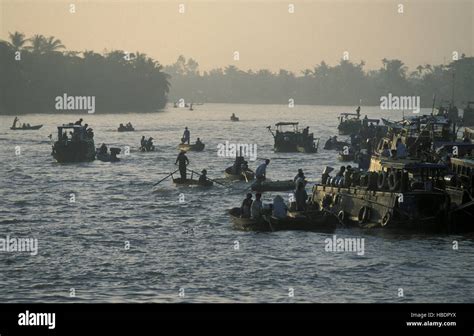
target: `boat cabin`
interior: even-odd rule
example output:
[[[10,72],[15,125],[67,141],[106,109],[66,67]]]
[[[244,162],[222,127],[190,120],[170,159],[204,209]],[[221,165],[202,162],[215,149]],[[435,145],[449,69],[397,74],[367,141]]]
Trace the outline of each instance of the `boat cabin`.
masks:
[[[86,136],[86,134],[84,126],[71,124],[63,124],[62,126],[58,126],[58,141],[64,140],[73,141],[81,141],[85,140]],[[73,133],[71,138],[68,137],[69,133],[69,132]]]

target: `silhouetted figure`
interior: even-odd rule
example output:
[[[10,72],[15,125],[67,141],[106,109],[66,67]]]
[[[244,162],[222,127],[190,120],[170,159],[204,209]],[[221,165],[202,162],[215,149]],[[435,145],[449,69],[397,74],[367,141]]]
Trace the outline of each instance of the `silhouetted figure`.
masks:
[[[74,123],[74,125],[82,125],[82,123],[83,119],[81,117],[79,120]]]
[[[184,134],[183,132],[182,142],[183,144],[187,142],[187,144],[190,144],[190,132],[188,128],[189,127],[185,127]]]
[[[246,196],[246,197],[242,203],[241,208],[241,217],[244,218],[250,218],[251,216],[251,208],[253,200],[252,199],[252,194],[250,193],[249,192]]]
[[[178,155],[176,160],[175,165],[179,163],[179,169],[181,177],[182,181],[186,180],[186,167],[189,163],[189,161],[186,155],[184,154],[186,153],[185,151],[181,151]]]

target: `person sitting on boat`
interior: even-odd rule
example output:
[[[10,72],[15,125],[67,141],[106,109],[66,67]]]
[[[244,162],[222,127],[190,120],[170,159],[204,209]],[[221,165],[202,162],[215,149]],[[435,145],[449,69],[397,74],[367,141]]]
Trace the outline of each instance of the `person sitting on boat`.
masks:
[[[190,132],[188,128],[189,127],[185,127],[185,130],[183,134],[182,141],[183,144],[187,142],[188,146],[190,143]]]
[[[202,143],[200,139],[201,138],[197,138],[196,143],[196,145],[201,145]]]
[[[107,154],[108,149],[105,143],[102,143],[101,148],[100,146],[99,153],[102,154]]]
[[[256,179],[259,181],[264,181],[266,178],[266,169],[271,160],[267,159],[266,158],[265,162],[259,165],[255,172],[256,176]]]
[[[118,130],[124,130],[125,128],[123,124],[124,123],[120,123]]]
[[[398,138],[396,145],[396,157],[399,158],[406,158],[407,156],[407,152],[406,145],[403,143],[401,138]]]
[[[93,130],[92,128],[89,128],[86,133],[86,135],[89,139],[93,139],[94,135]]]
[[[251,216],[251,207],[253,202],[251,193],[247,193],[246,197],[242,203],[241,208],[241,218],[250,218]]]
[[[140,149],[142,150],[146,150],[146,141],[145,136],[142,136],[142,137],[140,141],[140,145],[141,145]]]
[[[182,181],[186,180],[186,167],[189,163],[189,161],[186,155],[185,156],[186,151],[182,150],[178,155],[176,161],[175,160],[175,165],[179,163],[179,169],[181,177]]]
[[[26,128],[27,127],[25,123],[23,123],[22,126],[22,128]]]
[[[201,172],[201,176],[199,178],[198,183],[201,184],[206,184],[207,182],[207,170],[205,169],[204,168]]]
[[[299,211],[305,211],[306,209],[306,204],[308,197],[308,195],[305,189],[304,184],[305,183],[300,182],[297,186],[296,190],[294,193],[296,204],[296,210]]]
[[[263,206],[261,199],[262,194],[260,193],[256,193],[255,197],[257,198],[252,202],[251,209],[251,218],[253,219],[257,219],[261,218],[262,214]]]
[[[383,146],[383,150],[381,154],[382,157],[390,157],[391,152],[390,152],[388,143],[386,142],[384,142]]]
[[[74,125],[82,125],[82,123],[83,119],[81,117],[79,120],[74,123]]]
[[[279,219],[283,219],[287,217],[287,211],[288,209],[283,199],[280,195],[277,195],[274,199],[273,201],[272,216]]]
[[[345,172],[346,168],[345,166],[341,166],[340,170],[339,171],[336,175],[336,177],[343,177]]]
[[[132,129],[133,127],[131,123],[132,122],[128,122],[126,126],[128,129]]]
[[[153,138],[151,137],[147,140],[146,145],[146,150],[149,151],[153,151],[154,149]]]
[[[235,160],[232,168],[233,174],[237,175],[241,173],[241,168],[242,164],[244,161],[244,157],[240,156],[236,156],[236,158]]]

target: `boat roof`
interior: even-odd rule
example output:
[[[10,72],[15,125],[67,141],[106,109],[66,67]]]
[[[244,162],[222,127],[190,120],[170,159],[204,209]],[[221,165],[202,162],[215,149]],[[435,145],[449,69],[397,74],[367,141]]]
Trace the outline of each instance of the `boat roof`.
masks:
[[[339,115],[344,116],[357,116],[360,114],[354,113],[342,113]]]
[[[464,166],[474,168],[474,159],[472,158],[450,158],[451,164],[452,164]]]
[[[297,125],[300,123],[296,122],[279,122],[275,124],[275,126],[279,126],[292,125]]]
[[[79,129],[83,128],[85,126],[80,125],[68,124],[64,124],[60,126],[58,126],[58,130],[60,128],[64,128]]]
[[[381,159],[380,166],[398,169],[403,169],[412,170],[421,168],[438,169],[445,169],[448,167],[444,164],[431,163],[421,162],[419,160],[409,159],[394,159],[389,158],[385,159]]]

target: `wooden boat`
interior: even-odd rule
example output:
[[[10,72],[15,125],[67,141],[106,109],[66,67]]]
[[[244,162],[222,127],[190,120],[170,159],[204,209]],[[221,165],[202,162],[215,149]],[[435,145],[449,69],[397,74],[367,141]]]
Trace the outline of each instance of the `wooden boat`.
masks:
[[[276,218],[270,215],[263,215],[265,221],[269,224],[271,231],[295,230],[312,231],[317,231],[330,233],[334,232],[339,222],[335,215],[327,211],[313,211],[309,212],[288,212],[288,216],[282,219]]]
[[[235,121],[233,122],[238,121],[239,121],[239,118],[235,116],[232,116],[230,117],[231,121]]]
[[[173,183],[177,184],[175,185],[186,186],[190,186],[195,185],[199,186],[208,187],[213,186],[213,182],[208,180],[207,179],[206,183],[200,183],[199,180],[193,179],[187,179],[183,180],[180,178],[173,178]]]
[[[287,191],[294,190],[295,188],[295,183],[293,180],[279,181],[274,181],[267,180],[263,181],[257,181],[252,184],[251,189],[253,191],[263,192],[266,191]]]
[[[120,127],[116,130],[119,132],[132,132],[136,130],[132,127],[126,127],[126,126],[122,128]]]
[[[241,208],[236,207],[229,210],[229,214],[230,214],[233,225],[234,228],[239,230],[246,231],[271,231],[270,225],[263,217],[259,219],[245,218],[240,218]]]
[[[44,125],[40,124],[42,125],[37,125],[25,127],[10,127],[11,130],[37,130],[39,129]]]
[[[283,219],[272,217],[269,209],[260,219],[244,218],[240,218],[240,208],[232,208],[229,211],[234,228],[245,231],[285,231],[294,230],[315,231],[331,233],[335,230],[339,222],[336,216],[327,211],[313,211],[304,213],[298,212],[289,212],[287,217]]]
[[[234,174],[232,173],[232,169],[233,167],[232,166],[225,169],[225,177],[231,180],[242,180],[249,181],[254,179],[255,178],[255,174],[252,170],[248,169],[247,171],[242,172],[239,174]]]
[[[205,148],[205,144],[201,142],[202,143],[188,144],[183,144],[183,143],[178,145],[178,149],[180,150],[189,151],[201,151]]]

